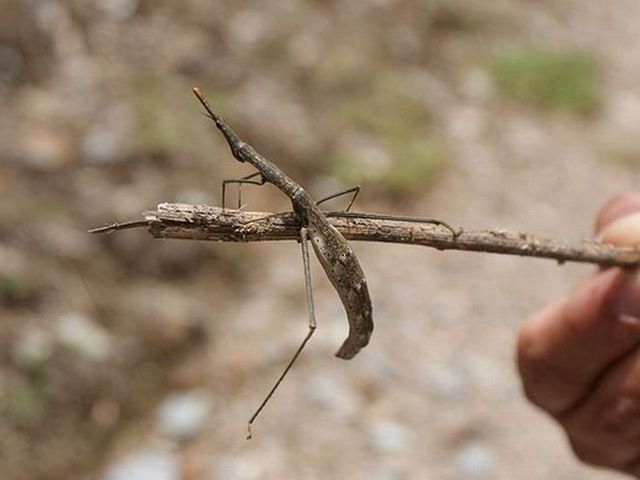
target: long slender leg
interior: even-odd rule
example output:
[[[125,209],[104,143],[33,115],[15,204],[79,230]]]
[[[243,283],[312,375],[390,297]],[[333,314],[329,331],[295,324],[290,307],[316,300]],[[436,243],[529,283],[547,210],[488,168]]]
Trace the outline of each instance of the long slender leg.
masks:
[[[351,188],[344,191],[339,192],[323,198],[316,202],[316,205],[319,205],[325,202],[348,194],[353,193],[353,195],[350,202],[345,210],[348,212],[354,203],[360,191],[360,186],[356,186]]]
[[[434,224],[445,228],[451,232],[454,238],[456,238],[464,232],[461,228],[457,230],[448,223],[438,219],[422,217],[416,217],[400,215],[370,213],[364,212],[355,212],[340,211],[336,212],[327,212],[325,216],[330,217],[355,218],[359,218],[402,221],[406,222]]]
[[[300,232],[302,253],[306,290],[307,301],[309,316],[308,331],[301,344],[265,398],[251,417],[248,422],[247,427],[248,432],[247,439],[252,439],[252,425],[265,406],[271,398],[297,359],[316,329],[315,310],[313,300],[311,280],[310,264],[308,244],[308,234],[306,228],[302,228]]]
[[[239,179],[231,179],[223,180],[222,185],[222,208],[225,209],[226,201],[226,188],[227,184],[239,184],[238,193],[238,210],[241,206],[242,184],[264,185],[266,181],[261,175],[259,171],[254,173],[243,177]],[[261,176],[259,180],[249,180],[257,176]]]

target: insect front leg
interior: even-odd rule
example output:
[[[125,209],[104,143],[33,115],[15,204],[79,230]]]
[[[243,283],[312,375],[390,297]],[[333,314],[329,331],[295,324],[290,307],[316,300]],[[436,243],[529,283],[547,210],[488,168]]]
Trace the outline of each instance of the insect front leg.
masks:
[[[252,439],[252,432],[251,428],[254,422],[262,411],[294,364],[316,329],[315,311],[312,292],[310,264],[310,260],[308,242],[308,233],[306,228],[300,229],[300,241],[301,245],[306,289],[306,294],[309,318],[308,331],[302,342],[287,365],[282,373],[255,412],[248,421],[247,428],[248,432],[247,439]]]
[[[226,207],[226,188],[227,184],[238,184],[238,209],[241,209],[242,184],[249,184],[256,185],[260,186],[265,184],[266,182],[265,178],[261,175],[260,171],[255,173],[242,177],[239,179],[231,179],[223,180],[222,185],[222,208],[225,209]],[[251,180],[254,178],[259,176],[260,178],[257,180]]]

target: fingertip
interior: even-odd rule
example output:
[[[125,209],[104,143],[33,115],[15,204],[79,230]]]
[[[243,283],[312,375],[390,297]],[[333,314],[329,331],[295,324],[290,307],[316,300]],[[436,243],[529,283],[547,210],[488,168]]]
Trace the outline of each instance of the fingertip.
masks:
[[[634,213],[635,212],[640,212],[640,192],[625,192],[609,200],[601,209],[596,218],[595,229],[597,233],[601,233],[606,227],[621,218]]]
[[[602,242],[617,246],[636,247],[640,246],[640,211],[633,213],[628,213],[622,216],[608,224],[603,228],[598,236]]]

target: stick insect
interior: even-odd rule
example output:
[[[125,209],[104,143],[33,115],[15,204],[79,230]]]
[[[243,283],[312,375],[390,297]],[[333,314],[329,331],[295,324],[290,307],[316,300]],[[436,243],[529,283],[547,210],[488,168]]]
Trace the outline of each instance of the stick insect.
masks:
[[[308,241],[311,242],[314,251],[327,276],[340,297],[346,312],[349,325],[349,334],[336,353],[337,357],[347,360],[353,358],[361,349],[367,345],[374,328],[371,301],[365,276],[356,256],[346,240],[328,220],[326,214],[319,208],[319,204],[348,193],[354,194],[343,216],[362,216],[353,212],[348,212],[359,191],[359,186],[330,196],[317,202],[298,184],[284,173],[281,169],[263,157],[250,145],[242,140],[221,117],[214,112],[199,88],[195,87],[193,92],[206,111],[206,115],[211,119],[227,141],[234,159],[251,165],[258,171],[243,178],[223,181],[223,209],[226,187],[230,183],[262,185],[269,183],[281,190],[290,200],[294,211],[300,223],[300,240],[303,262],[309,318],[308,331],[295,353],[262,402],[250,418],[247,425],[248,434],[247,439],[252,437],[251,427],[297,359],[317,327],[312,293]],[[442,225],[457,235],[457,232],[444,222],[428,219],[412,219]],[[413,217],[398,217],[399,220],[409,220]]]

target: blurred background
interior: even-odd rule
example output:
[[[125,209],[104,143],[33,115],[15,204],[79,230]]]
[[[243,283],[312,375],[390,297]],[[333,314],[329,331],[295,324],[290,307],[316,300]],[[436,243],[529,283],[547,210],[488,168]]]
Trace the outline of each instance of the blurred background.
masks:
[[[595,212],[611,195],[637,187],[640,176],[640,5],[632,0],[494,0],[251,1],[171,0],[0,0],[0,472],[3,479],[93,479],[120,480],[328,478],[373,479],[615,479],[621,476],[580,466],[557,427],[523,398],[513,362],[514,340],[525,315],[566,292],[594,267],[557,264],[551,261],[378,244],[353,244],[370,284],[376,327],[371,344],[349,363],[332,356],[348,331],[341,303],[315,260],[313,268],[319,330],[255,426],[253,442],[244,440],[246,422],[305,334],[307,318],[300,253],[295,243],[237,244],[154,240],[141,229],[96,238],[85,231],[112,221],[134,219],[164,200],[219,205],[220,182],[252,172],[232,159],[225,144],[202,115],[190,89],[198,84],[244,138],[319,197],[359,183],[363,188],[355,209],[438,217],[467,228],[502,228],[577,241],[590,235]],[[283,195],[269,187],[244,188],[244,201],[251,210],[286,210],[291,206]]]

